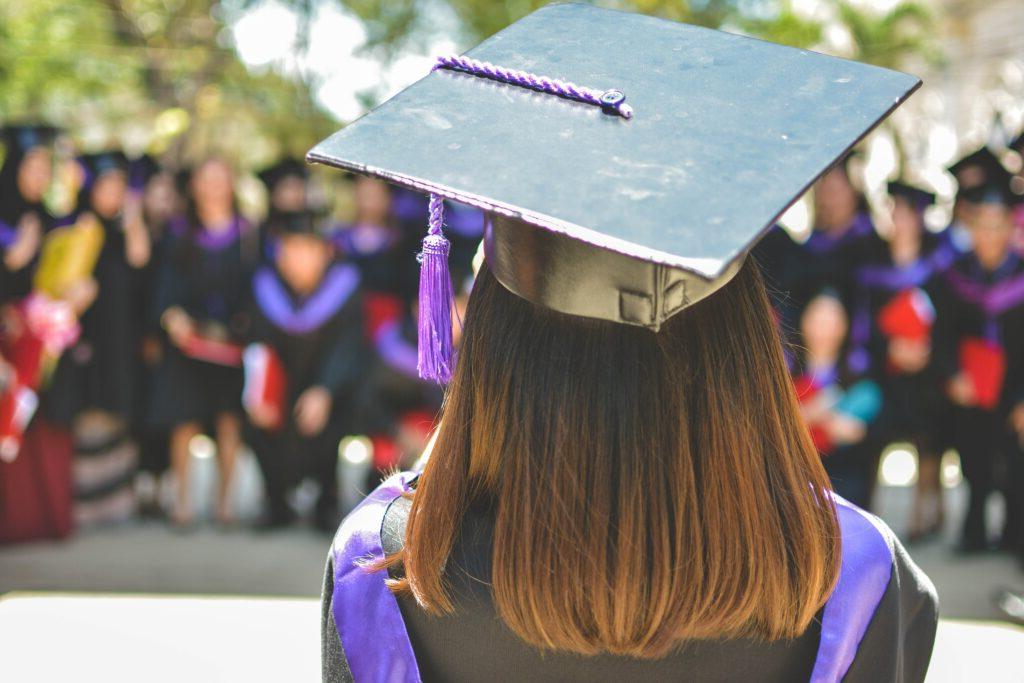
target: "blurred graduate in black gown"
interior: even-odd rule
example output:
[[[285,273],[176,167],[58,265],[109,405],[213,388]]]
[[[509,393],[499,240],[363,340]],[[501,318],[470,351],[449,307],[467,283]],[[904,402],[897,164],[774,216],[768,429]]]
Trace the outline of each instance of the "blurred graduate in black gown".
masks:
[[[249,420],[246,439],[256,454],[264,476],[268,508],[259,526],[269,529],[288,525],[295,517],[286,494],[305,477],[313,478],[320,487],[313,520],[317,528],[332,532],[339,520],[337,470],[339,440],[353,429],[367,356],[362,327],[361,275],[354,265],[335,260],[334,251],[311,210],[278,214],[275,225],[277,243],[273,261],[260,267],[254,275],[246,365],[246,408]],[[268,379],[265,354],[269,350],[280,364],[284,390],[277,399],[249,395]]]
[[[813,187],[813,220],[811,233],[803,243],[795,242],[782,226],[774,226],[752,252],[766,279],[766,285],[782,329],[790,341],[798,342],[801,313],[808,302],[825,286],[833,287],[844,300],[849,301],[854,284],[853,273],[864,258],[867,245],[875,234],[866,201],[851,179],[851,161],[857,156],[851,153],[823,174]],[[858,372],[868,369],[861,362]]]
[[[923,213],[936,199],[932,193],[902,182],[889,182],[891,224],[888,234],[871,238],[865,261],[855,272],[856,290],[852,324],[852,342],[855,354],[867,354],[871,368],[882,384],[884,396],[884,411],[878,422],[881,442],[910,441],[918,452],[919,464],[918,484],[909,532],[911,540],[942,530],[943,514],[939,461],[947,441],[940,437],[938,425],[948,421],[948,403],[942,399],[941,383],[931,361],[931,338],[935,315],[933,298],[936,283],[958,254],[945,234],[937,235],[926,230]]]
[[[141,339],[138,352],[137,393],[139,400],[133,431],[139,450],[139,473],[136,479],[136,497],[140,513],[147,517],[163,517],[163,511],[160,504],[161,480],[170,465],[168,448],[169,434],[167,428],[151,426],[145,409],[154,390],[155,375],[165,351],[165,340],[154,312],[157,305],[158,277],[168,239],[169,226],[173,218],[183,213],[182,199],[173,173],[152,155],[142,155],[131,162],[129,174],[129,192],[142,204],[143,220],[149,233],[152,253],[149,262],[139,273],[136,317],[139,322]]]
[[[31,293],[43,238],[58,222],[44,202],[53,180],[54,159],[53,146],[58,131],[52,125],[6,125],[0,132],[4,148],[3,164],[0,168],[0,303],[4,317],[12,313],[10,308]],[[73,530],[71,464],[73,450],[69,426],[54,409],[45,386],[38,386],[39,405],[25,431],[20,448],[13,462],[0,462],[0,496],[8,503],[4,515],[0,516],[0,541],[16,541],[47,537],[64,537]],[[65,294],[67,301],[78,313],[88,307],[96,290],[91,281],[84,281],[68,288]],[[9,378],[15,376],[17,368],[0,359]],[[45,496],[35,495],[36,490],[45,491]]]
[[[309,171],[308,166],[301,160],[286,157],[259,172],[258,176],[268,192],[268,209],[266,217],[259,227],[264,257],[268,261],[273,261],[278,240],[285,228],[282,223],[290,220],[296,214],[307,209]]]
[[[83,156],[79,160],[83,175],[75,212],[77,220],[91,213],[102,227],[103,242],[93,274],[97,289],[96,298],[81,317],[82,334],[77,343],[62,357],[54,382],[58,399],[73,418],[76,453],[76,515],[81,523],[123,519],[134,512],[133,482],[138,450],[129,431],[138,406],[138,352],[141,339],[141,322],[138,317],[141,275],[151,256],[150,236],[143,221],[141,198],[128,196],[128,161],[121,151],[111,150]]]
[[[876,466],[875,454],[871,449],[874,428],[882,406],[882,393],[876,378],[866,371],[854,368],[849,364],[850,316],[837,288],[825,286],[806,303],[800,318],[801,349],[795,360],[794,381],[802,413],[836,492],[863,509],[870,505]]]
[[[935,362],[952,405],[953,433],[964,475],[971,489],[960,548],[969,553],[989,547],[986,510],[989,495],[1001,486],[1007,503],[1006,523],[1001,541],[1005,547],[1020,547],[1021,509],[1021,436],[1024,432],[1024,264],[1011,248],[1013,233],[1012,211],[1018,200],[1010,189],[1010,173],[993,166],[984,180],[963,193],[964,217],[971,236],[972,250],[958,258],[941,280],[936,299],[938,313],[934,336]]]
[[[230,497],[231,482],[241,437],[241,337],[245,324],[245,308],[251,276],[260,259],[259,236],[236,208],[233,173],[228,163],[214,157],[198,165],[191,173],[187,185],[187,213],[171,223],[158,281],[156,313],[169,342],[156,378],[150,416],[153,426],[171,429],[170,453],[177,484],[172,521],[187,528],[195,518],[188,485],[190,440],[210,425],[216,437],[220,476],[215,512],[218,523],[231,524],[234,520]]]
[[[44,204],[44,199],[52,180],[54,160],[51,147],[57,132],[55,128],[48,126],[25,125],[5,127],[2,131],[5,154],[0,174],[0,246],[3,256],[0,266],[0,292],[5,300],[25,296],[31,289],[32,266],[37,258],[43,233],[53,227],[56,220]]]

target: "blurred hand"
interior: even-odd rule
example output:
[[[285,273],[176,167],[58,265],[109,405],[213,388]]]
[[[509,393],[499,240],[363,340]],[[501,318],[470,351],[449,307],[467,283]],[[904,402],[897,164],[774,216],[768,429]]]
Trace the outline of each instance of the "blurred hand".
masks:
[[[194,321],[191,318],[184,310],[179,307],[172,307],[166,311],[161,318],[161,323],[172,343],[179,348],[183,346],[188,336],[191,335],[195,327]]]
[[[918,340],[896,337],[889,342],[888,349],[888,357],[893,364],[900,372],[910,374],[920,372],[928,364],[930,357],[930,346],[927,340]]]
[[[947,394],[952,401],[958,405],[965,407],[971,407],[977,404],[977,397],[974,385],[971,379],[963,373],[959,373],[950,380],[947,385]]]
[[[142,359],[147,366],[154,367],[159,364],[163,356],[163,346],[160,339],[154,335],[147,335],[142,339],[141,348]]]
[[[247,408],[247,413],[252,424],[259,429],[267,430],[273,427],[278,420],[277,412],[265,405],[260,405]]]
[[[63,293],[62,299],[71,306],[76,315],[80,316],[90,307],[97,297],[99,289],[97,281],[91,277],[87,277],[78,280],[68,286]]]
[[[1024,448],[1024,401],[1016,405],[1010,414],[1010,424],[1012,428],[1016,433],[1021,444]]]
[[[148,262],[151,255],[151,242],[148,230],[145,224],[141,196],[130,191],[126,197],[123,212],[124,218],[123,222],[125,237],[125,257],[130,266],[134,268],[143,268]]]
[[[15,378],[15,372],[13,367],[2,357],[0,357],[0,392],[3,392],[11,383]]]
[[[325,387],[315,386],[308,389],[300,395],[296,403],[295,411],[296,425],[300,434],[309,437],[319,434],[327,424],[333,401],[330,393]]]
[[[34,213],[25,213],[17,224],[17,234],[14,242],[4,253],[3,258],[5,266],[11,271],[18,271],[25,267],[37,253],[42,239],[42,225],[38,216]]]
[[[856,418],[839,413],[834,413],[821,423],[831,441],[837,445],[844,445],[858,442],[862,440],[866,434],[866,426],[864,422]]]

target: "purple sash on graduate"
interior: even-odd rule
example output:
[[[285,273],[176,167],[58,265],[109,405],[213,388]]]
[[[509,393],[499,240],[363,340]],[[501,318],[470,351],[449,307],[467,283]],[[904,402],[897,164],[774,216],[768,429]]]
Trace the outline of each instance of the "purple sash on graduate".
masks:
[[[855,277],[858,284],[864,289],[879,289],[890,292],[899,292],[925,285],[931,277],[948,269],[956,259],[958,254],[953,244],[949,241],[943,241],[927,255],[917,259],[913,262],[904,266],[875,264],[866,265],[857,270]],[[870,307],[866,298],[862,296],[852,315],[850,337],[850,349],[847,360],[850,367],[855,373],[862,373],[868,370],[870,363],[870,356],[866,348],[871,336],[872,320]]]
[[[856,273],[857,282],[863,287],[870,289],[881,289],[892,292],[896,292],[923,286],[932,276],[945,270],[953,263],[958,254],[950,242],[942,242],[926,256],[917,259],[913,262],[904,266],[873,264],[862,266]]]
[[[239,216],[235,216],[228,227],[224,230],[216,232],[201,228],[195,232],[193,238],[196,244],[205,250],[212,251],[220,251],[236,242],[244,231],[250,228],[248,223]],[[177,237],[185,237],[189,232],[187,219],[179,217],[172,220],[168,229]]]
[[[804,245],[807,250],[815,254],[826,254],[854,240],[873,234],[874,228],[869,215],[862,212],[857,214],[850,226],[837,237],[833,233],[813,229]]]
[[[359,683],[418,683],[421,679],[408,633],[396,599],[384,583],[385,571],[367,572],[365,565],[384,556],[380,532],[390,503],[409,490],[409,484],[418,474],[411,472],[400,472],[389,478],[365,499],[342,523],[333,543],[334,588],[331,606],[340,640],[353,678]],[[841,532],[842,546],[840,578],[823,612],[820,642],[810,683],[838,683],[845,676],[853,662],[860,644],[888,586],[893,568],[893,549],[889,538],[875,518],[833,493]]]
[[[384,517],[390,504],[409,489],[409,484],[417,475],[411,472],[400,472],[388,478],[344,519],[333,543],[334,588],[331,607],[340,640],[353,679],[359,683],[416,683],[421,680],[414,654],[397,600],[385,584],[386,570],[371,572],[366,570],[366,564],[384,557],[381,534]]]
[[[374,340],[375,347],[380,357],[386,365],[397,372],[413,379],[419,380],[418,365],[418,351],[415,344],[411,343],[402,336],[401,326],[396,319],[383,324],[378,331]]]
[[[295,307],[287,290],[272,268],[265,266],[258,270],[253,281],[254,294],[260,309],[274,325],[292,334],[305,334],[319,328],[345,304],[359,285],[360,277],[357,268],[349,264],[335,264],[327,271],[319,288],[300,305]]]
[[[875,518],[833,493],[841,532],[842,547],[840,576],[837,584],[824,609],[819,646],[810,683],[838,683],[845,676],[853,662],[860,644],[888,586],[892,574],[894,551],[888,536],[881,528]]]
[[[946,277],[948,283],[960,299],[979,307],[990,317],[995,317],[1024,302],[1024,273],[992,284],[985,284],[970,279],[958,272],[950,270]]]

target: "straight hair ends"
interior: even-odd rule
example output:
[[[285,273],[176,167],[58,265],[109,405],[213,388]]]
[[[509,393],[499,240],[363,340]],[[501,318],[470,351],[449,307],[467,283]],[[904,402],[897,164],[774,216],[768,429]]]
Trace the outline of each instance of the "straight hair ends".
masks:
[[[484,504],[494,511],[492,593],[498,614],[515,634],[537,647],[585,654],[607,653],[643,658],[661,658],[686,639],[749,637],[771,640],[800,636],[831,593],[840,572],[840,537],[826,475],[802,421],[757,266],[748,262],[734,280],[713,296],[670,319],[660,332],[569,316],[535,306],[509,293],[483,267],[468,306],[460,357],[435,446],[415,491],[403,550],[385,563],[405,569],[393,591],[410,591],[422,608],[437,615],[455,610],[446,585],[445,567],[469,505]]]

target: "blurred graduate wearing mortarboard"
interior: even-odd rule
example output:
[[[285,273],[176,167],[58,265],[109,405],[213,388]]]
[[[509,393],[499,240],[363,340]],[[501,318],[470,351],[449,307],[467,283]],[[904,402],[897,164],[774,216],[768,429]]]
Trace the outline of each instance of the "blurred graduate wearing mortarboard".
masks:
[[[835,491],[849,501],[864,509],[870,508],[876,465],[876,425],[882,406],[882,392],[876,377],[862,364],[850,363],[851,316],[844,299],[837,288],[826,284],[807,301],[801,312],[798,330],[801,341],[793,360],[794,383],[802,415],[807,424]]]
[[[985,161],[978,168],[977,182],[970,176],[960,176],[964,185],[959,194],[966,210],[962,214],[973,246],[945,272],[936,295],[937,316],[934,334],[935,365],[943,381],[945,392],[954,405],[952,421],[955,443],[971,493],[961,539],[961,549],[970,553],[987,549],[994,540],[987,536],[986,503],[991,493],[1002,485],[1007,502],[1006,524],[1000,543],[1007,547],[1020,548],[1021,508],[1020,436],[1024,431],[1024,314],[1024,263],[1011,247],[1013,234],[1012,211],[1019,199],[1012,193],[1009,173],[1002,166]],[[1007,480],[997,481],[998,463],[1006,464]]]
[[[390,476],[341,524],[332,549],[325,578],[322,643],[324,680],[674,680],[853,681],[924,680],[937,623],[935,590],[882,523],[834,495],[799,412],[764,286],[746,255],[787,206],[919,83],[913,77],[715,31],[581,5],[550,5],[515,23],[463,56],[440,57],[435,71],[313,149],[308,158],[431,194],[427,236],[422,242],[418,305],[418,373],[449,386],[440,423],[422,468]],[[452,334],[453,294],[442,206],[445,197],[486,211],[484,261],[470,296],[458,352]]]
[[[0,132],[3,144],[3,163],[0,169],[0,252],[3,256],[0,268],[0,301],[27,295],[31,287],[32,268],[44,233],[54,225],[55,219],[46,206],[44,201],[52,180],[53,172],[53,158],[52,147],[58,129],[47,125],[7,125]]]
[[[969,215],[975,205],[976,189],[983,185],[1002,172],[1002,166],[995,154],[988,147],[983,146],[966,154],[946,169],[954,178],[957,184],[957,190],[954,201],[952,222],[942,234],[944,239],[960,253],[970,250],[970,232],[968,228]]]
[[[257,173],[267,192],[268,204],[266,217],[260,227],[260,235],[263,246],[261,250],[268,262],[273,260],[279,234],[282,230],[282,223],[291,220],[297,214],[306,210],[308,206],[308,196],[309,168],[303,161],[286,157]]]
[[[940,380],[934,370],[931,355],[931,334],[935,316],[933,298],[937,282],[959,254],[948,240],[926,229],[925,212],[936,201],[933,193],[910,184],[895,181],[888,183],[890,228],[885,235],[872,237],[865,261],[855,272],[856,291],[851,319],[851,354],[865,356],[868,365],[883,387],[884,407],[877,426],[879,447],[897,441],[911,441],[918,452],[920,465],[919,488],[933,482],[938,487],[938,459],[949,446],[949,438],[941,427],[948,423]],[[941,489],[932,487],[923,493],[933,497],[937,512],[932,520],[925,522],[922,509],[919,505],[911,522],[910,537],[915,540],[929,532],[941,530]],[[871,455],[877,463],[879,452]]]
[[[360,272],[355,265],[338,261],[324,231],[324,218],[307,209],[278,214],[274,230],[277,243],[272,261],[261,266],[253,277],[250,326],[247,332],[245,405],[248,415],[247,441],[257,455],[265,481],[268,507],[259,525],[266,530],[286,526],[295,519],[295,511],[289,506],[288,493],[304,478],[313,478],[321,489],[313,516],[316,528],[332,532],[339,520],[337,471],[339,442],[344,435],[355,433],[368,352],[363,338]],[[362,482],[345,482],[358,487]]]
[[[136,495],[140,513],[146,517],[163,517],[163,512],[160,503],[161,479],[170,466],[168,447],[169,437],[167,429],[151,426],[145,409],[154,390],[155,374],[165,350],[165,342],[154,311],[157,305],[158,277],[165,256],[170,222],[183,211],[182,199],[174,173],[155,156],[144,153],[131,161],[129,171],[129,202],[141,202],[143,221],[150,235],[151,255],[148,263],[138,274],[137,316],[140,329],[139,366],[136,394],[139,399],[139,407],[133,427],[134,436],[139,448],[139,475],[136,479]]]
[[[15,348],[27,337],[24,325],[4,326],[0,342],[7,356],[4,386],[0,394],[14,387],[14,378],[33,390],[37,405],[14,453],[4,445],[0,466],[0,543],[64,537],[73,531],[72,496],[72,444],[68,427],[53,410],[52,395],[42,384],[38,369],[29,370],[19,361],[34,354],[20,355]],[[6,125],[0,132],[3,145],[3,164],[0,168],[0,306],[17,303],[21,310],[33,288],[42,242],[58,222],[45,203],[53,177],[54,158],[53,145],[59,130],[46,124]],[[86,305],[86,297],[77,297],[79,305]],[[13,316],[14,306],[2,312]],[[11,332],[19,326],[22,332]],[[49,311],[57,310],[48,303]]]
[[[54,378],[54,401],[72,424],[76,451],[76,518],[83,524],[124,519],[134,513],[133,479],[137,460],[137,447],[130,432],[131,424],[139,419],[138,358],[142,328],[139,299],[142,269],[147,266],[151,253],[150,235],[143,221],[141,200],[129,197],[129,161],[119,150],[109,150],[80,156],[81,181],[74,213],[76,220],[91,214],[102,228],[102,244],[92,275],[96,288],[95,298],[80,317],[82,333],[77,342],[63,355]]]

